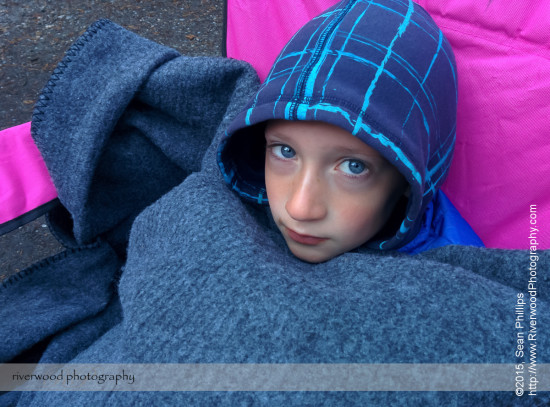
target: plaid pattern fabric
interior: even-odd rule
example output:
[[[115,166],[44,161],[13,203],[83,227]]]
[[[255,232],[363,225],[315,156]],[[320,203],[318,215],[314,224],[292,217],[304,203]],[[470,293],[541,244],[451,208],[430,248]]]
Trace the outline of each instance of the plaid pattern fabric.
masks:
[[[340,126],[380,152],[389,162],[396,166],[411,184],[411,193],[406,216],[397,234],[389,240],[376,242],[373,247],[387,249],[400,247],[412,239],[419,229],[423,211],[446,177],[452,158],[456,132],[457,81],[453,52],[441,31],[426,12],[411,0],[345,0],[329,9],[305,25],[286,45],[254,99],[228,129],[226,142],[220,147],[219,162],[227,182],[245,198],[266,204],[265,190],[261,182],[253,182],[242,161],[249,159],[244,155],[233,157],[227,144],[235,133],[270,119],[323,121]]]

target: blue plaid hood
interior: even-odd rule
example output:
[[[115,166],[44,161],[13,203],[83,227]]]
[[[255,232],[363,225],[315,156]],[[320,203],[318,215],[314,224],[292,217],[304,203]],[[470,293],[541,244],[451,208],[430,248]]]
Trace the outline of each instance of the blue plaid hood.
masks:
[[[457,78],[453,52],[445,37],[426,11],[412,1],[402,0],[346,0],[339,3],[312,20],[296,33],[283,50],[274,64],[270,73],[254,97],[229,127],[218,151],[218,163],[226,182],[245,199],[262,204],[268,204],[263,173],[263,124],[269,119],[314,120],[338,125],[378,151],[404,175],[411,187],[410,197],[391,231],[367,243],[369,248],[396,249],[411,241],[419,231],[425,209],[446,177],[452,159],[456,130]]]

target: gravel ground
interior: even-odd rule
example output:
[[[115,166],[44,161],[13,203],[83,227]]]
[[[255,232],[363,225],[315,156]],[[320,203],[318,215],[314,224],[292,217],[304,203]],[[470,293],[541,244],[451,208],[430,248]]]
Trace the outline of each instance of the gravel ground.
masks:
[[[171,47],[186,55],[222,55],[224,4],[223,0],[177,0],[158,2],[135,0],[70,0],[58,1],[34,0],[0,0],[0,130],[31,120],[34,104],[42,88],[67,49],[90,24],[101,18],[107,18],[145,37]],[[62,251],[63,247],[49,233],[44,216],[14,231],[0,237],[0,281],[9,275],[19,271],[40,260]]]

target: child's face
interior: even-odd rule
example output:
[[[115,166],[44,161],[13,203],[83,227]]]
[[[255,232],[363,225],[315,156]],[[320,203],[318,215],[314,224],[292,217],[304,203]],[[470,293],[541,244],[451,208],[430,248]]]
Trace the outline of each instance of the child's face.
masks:
[[[269,122],[265,132],[266,142],[265,179],[270,208],[274,219],[291,251],[300,259],[314,263],[322,262],[355,248],[372,238],[386,223],[396,203],[404,192],[407,184],[403,176],[376,151],[348,132],[336,126],[320,122],[288,121],[279,120]]]

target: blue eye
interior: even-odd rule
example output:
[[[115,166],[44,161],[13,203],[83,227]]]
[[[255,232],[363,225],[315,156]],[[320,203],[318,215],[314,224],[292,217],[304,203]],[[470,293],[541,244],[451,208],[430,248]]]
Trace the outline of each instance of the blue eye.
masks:
[[[363,162],[356,160],[346,160],[341,164],[341,168],[343,172],[351,175],[359,175],[368,170],[366,166]]]
[[[287,159],[293,158],[296,154],[295,152],[290,146],[286,145],[279,145],[281,146],[276,146],[275,150],[275,154]]]

